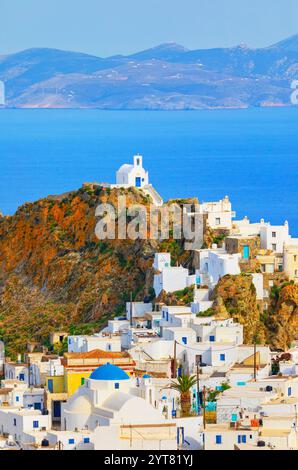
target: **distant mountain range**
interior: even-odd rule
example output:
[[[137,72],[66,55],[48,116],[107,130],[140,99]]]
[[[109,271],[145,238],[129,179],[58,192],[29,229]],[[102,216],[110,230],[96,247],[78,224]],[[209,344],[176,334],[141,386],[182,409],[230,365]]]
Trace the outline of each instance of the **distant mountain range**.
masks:
[[[298,78],[298,34],[272,46],[258,49],[251,49],[244,45],[228,48],[189,50],[175,43],[168,43],[128,56],[119,55],[107,58],[102,58],[80,53],[63,51],[54,49],[30,49],[17,53],[0,57],[0,80],[5,81],[6,103],[7,107],[34,108],[89,108],[112,109],[188,109],[211,108],[243,108],[251,106],[290,106],[291,81]]]

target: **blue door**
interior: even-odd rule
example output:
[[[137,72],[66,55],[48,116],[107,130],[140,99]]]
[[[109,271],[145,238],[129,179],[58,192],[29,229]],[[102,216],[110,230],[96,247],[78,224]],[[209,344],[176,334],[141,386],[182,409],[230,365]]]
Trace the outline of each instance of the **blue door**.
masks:
[[[249,246],[245,245],[244,247],[243,245],[243,259],[249,259],[250,249],[249,251]]]
[[[48,381],[48,389],[50,393],[53,393],[53,381],[54,380],[50,379]]]
[[[59,401],[54,401],[53,404],[53,412],[54,418],[60,418],[61,416],[61,402]]]
[[[141,177],[136,177],[135,182],[135,186],[137,187],[141,187]]]

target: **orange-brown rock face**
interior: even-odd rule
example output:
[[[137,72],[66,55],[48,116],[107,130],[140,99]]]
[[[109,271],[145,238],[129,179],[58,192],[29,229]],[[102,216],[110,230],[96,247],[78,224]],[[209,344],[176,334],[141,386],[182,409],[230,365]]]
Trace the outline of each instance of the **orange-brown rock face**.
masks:
[[[272,344],[277,348],[286,349],[292,341],[298,339],[298,284],[288,284],[281,288],[280,292],[278,292],[272,306],[272,313],[268,321],[268,326],[270,329]]]
[[[256,291],[253,283],[252,276],[244,274],[241,275],[227,275],[220,280],[214,292],[214,298],[218,303],[223,304],[229,315],[234,318],[234,320],[244,325],[244,343],[252,343],[256,334],[258,342],[265,342],[265,331],[263,326],[260,322],[260,312],[257,304],[256,295]]]
[[[96,219],[95,214],[96,207],[102,202],[108,202],[116,206],[119,193],[127,197],[127,204],[148,204],[149,200],[139,190],[112,190],[81,188],[80,190],[57,197],[49,197],[31,204],[27,203],[18,210],[14,216],[0,219],[0,334],[12,352],[24,349],[28,340],[36,340],[44,342],[49,332],[61,328],[67,328],[70,324],[91,322],[103,320],[114,314],[121,313],[131,290],[137,300],[141,300],[152,284],[152,274],[151,269],[154,253],[158,246],[157,241],[137,240],[98,240],[95,234]]]

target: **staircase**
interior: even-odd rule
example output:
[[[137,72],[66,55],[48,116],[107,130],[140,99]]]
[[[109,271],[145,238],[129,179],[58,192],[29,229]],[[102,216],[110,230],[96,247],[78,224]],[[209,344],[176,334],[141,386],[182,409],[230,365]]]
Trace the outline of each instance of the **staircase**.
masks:
[[[158,206],[162,206],[163,204],[163,200],[159,194],[153,187],[151,184],[150,185],[146,185],[142,188],[145,194],[149,195],[152,198],[154,205]]]

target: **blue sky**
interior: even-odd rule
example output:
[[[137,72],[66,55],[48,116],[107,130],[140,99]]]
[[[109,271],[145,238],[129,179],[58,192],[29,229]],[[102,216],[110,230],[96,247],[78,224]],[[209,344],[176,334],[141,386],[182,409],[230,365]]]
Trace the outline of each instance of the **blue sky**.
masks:
[[[245,43],[252,47],[260,47],[269,45],[298,32],[298,0],[83,0],[1,0],[0,11],[1,26],[0,31],[0,54],[5,54],[32,47],[50,47],[84,52],[101,56],[106,56],[120,53],[127,54],[151,47],[164,42],[175,41],[191,49],[230,46]]]

